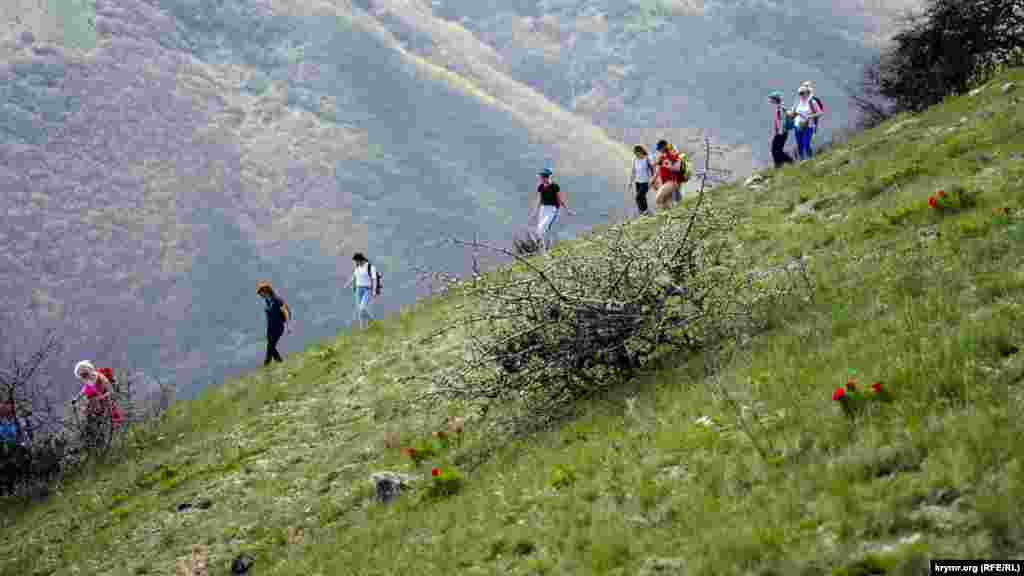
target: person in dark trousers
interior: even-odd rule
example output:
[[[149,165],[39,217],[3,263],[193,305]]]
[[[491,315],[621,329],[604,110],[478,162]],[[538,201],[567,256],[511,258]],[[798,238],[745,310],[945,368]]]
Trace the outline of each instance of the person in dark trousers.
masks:
[[[631,174],[631,182],[635,187],[635,200],[640,215],[649,215],[648,209],[647,196],[654,173],[654,165],[645,148],[641,145],[634,146],[634,156]]]
[[[778,168],[786,164],[792,163],[793,159],[784,149],[789,133],[792,128],[792,115],[785,107],[782,102],[783,95],[778,90],[769,94],[769,100],[773,105],[774,109],[772,123],[772,138],[771,151],[775,167]]]
[[[268,365],[273,361],[282,362],[283,360],[277,349],[277,344],[285,331],[286,325],[290,318],[290,311],[286,303],[275,292],[269,283],[262,282],[257,285],[257,294],[265,300],[265,311],[267,322],[267,332],[268,344],[264,364]]]

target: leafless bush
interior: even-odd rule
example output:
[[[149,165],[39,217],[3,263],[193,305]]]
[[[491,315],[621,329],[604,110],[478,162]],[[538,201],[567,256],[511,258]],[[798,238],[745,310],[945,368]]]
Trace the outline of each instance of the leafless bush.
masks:
[[[35,342],[31,337],[5,338],[0,349],[0,425],[6,427],[0,441],[0,494],[30,495],[45,492],[46,486],[95,456],[109,456],[111,448],[117,448],[118,431],[131,425],[151,420],[166,408],[173,399],[173,388],[165,386],[143,386],[143,374],[123,369],[115,370],[110,392],[113,403],[102,404],[104,412],[90,416],[84,404],[68,402],[61,396],[60,388],[50,376],[52,364],[61,360],[62,342],[53,331],[43,333]],[[0,323],[0,337],[24,332],[24,326],[12,318]],[[123,416],[121,426],[115,431],[109,411],[115,404]],[[32,343],[25,349],[25,341]]]
[[[6,435],[0,442],[0,494],[11,492],[26,481],[48,479],[58,474],[65,459],[66,443],[60,414],[52,398],[46,394],[46,379],[49,361],[60,353],[61,341],[53,332],[47,332],[30,352],[24,353],[19,350],[20,338],[7,338],[0,362],[0,425],[5,426]],[[6,337],[16,332],[12,324],[4,323],[2,336]]]
[[[724,208],[713,207],[703,188],[711,171],[705,162],[699,194],[688,210],[661,214],[652,226],[613,226],[560,250],[529,258],[513,251],[476,242],[452,241],[458,245],[497,252],[515,260],[512,266],[474,278],[464,286],[469,302],[461,319],[442,331],[465,327],[469,336],[463,359],[457,365],[430,377],[432,386],[422,399],[432,403],[442,400],[464,402],[485,413],[498,401],[511,408],[515,425],[545,426],[568,414],[577,401],[602,393],[634,376],[645,364],[659,357],[685,355],[758,330],[757,306],[767,304],[791,288],[780,276],[754,278],[737,270],[727,235],[737,225],[737,218]]]

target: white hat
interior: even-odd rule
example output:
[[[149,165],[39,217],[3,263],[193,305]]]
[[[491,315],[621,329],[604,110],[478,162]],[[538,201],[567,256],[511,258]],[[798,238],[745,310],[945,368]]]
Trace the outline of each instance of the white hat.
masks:
[[[79,373],[85,369],[91,373],[95,373],[96,371],[95,367],[90,361],[86,360],[82,360],[76,364],[74,371],[75,376],[80,378]]]

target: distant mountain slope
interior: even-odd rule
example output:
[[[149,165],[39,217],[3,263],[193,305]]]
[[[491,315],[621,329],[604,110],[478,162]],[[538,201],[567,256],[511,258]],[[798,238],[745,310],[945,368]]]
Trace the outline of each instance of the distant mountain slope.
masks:
[[[449,233],[504,241],[524,220],[536,169],[551,161],[582,217],[568,224],[567,233],[601,222],[608,209],[622,205],[627,148],[493,68],[470,79],[416,56],[367,12],[338,3],[240,2],[109,0],[45,3],[24,1],[3,13],[11,24],[0,51],[0,185],[4,190],[0,284],[9,310],[29,301],[45,322],[58,326],[70,345],[64,363],[83,356],[115,364],[123,351],[135,366],[192,390],[262,359],[263,319],[252,289],[257,279],[271,279],[289,300],[301,325],[297,340],[284,343],[288,351],[346,326],[352,299],[343,288],[353,249],[368,250],[388,276],[386,309],[412,300],[416,291],[410,261],[439,265],[459,254],[423,250]]]
[[[58,326],[69,343],[68,357],[132,365],[191,390],[261,360],[263,321],[252,288],[257,279],[273,280],[293,306],[301,329],[283,344],[287,352],[346,326],[352,310],[345,284],[352,250],[367,249],[388,277],[383,312],[414,300],[417,290],[411,265],[465,267],[464,254],[431,248],[446,236],[461,234],[504,243],[524,223],[535,170],[550,163],[581,216],[562,222],[568,236],[630,209],[625,176],[630,144],[666,137],[688,148],[704,134],[734,146],[724,163],[742,175],[766,159],[763,93],[814,78],[829,107],[828,128],[846,120],[846,101],[837,88],[872,51],[872,40],[892,17],[892,10],[866,1],[782,4],[746,1],[464,0],[12,0],[0,8],[6,26],[0,37],[0,207],[4,212],[0,282],[8,310],[28,303],[44,323]]]
[[[753,145],[753,154],[762,164],[770,160],[765,140],[765,94],[777,88],[795,96],[795,87],[804,80],[813,80],[829,107],[825,134],[849,120],[849,102],[842,88],[858,76],[860,67],[875,53],[882,37],[892,32],[893,18],[917,3],[912,0],[885,3],[866,0],[773,2],[757,0],[543,0],[525,1],[435,0],[431,3],[435,16],[456,22],[493,48],[514,77],[539,90],[568,109],[576,109],[600,125],[618,130],[657,126],[665,130],[703,128],[728,143]],[[382,12],[391,5],[391,0],[373,0],[368,3]]]

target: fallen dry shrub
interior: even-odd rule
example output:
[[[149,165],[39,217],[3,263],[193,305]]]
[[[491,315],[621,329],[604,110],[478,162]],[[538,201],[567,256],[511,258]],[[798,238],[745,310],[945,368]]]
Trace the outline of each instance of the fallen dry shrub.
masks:
[[[513,260],[513,265],[494,272],[478,274],[460,283],[466,302],[459,320],[441,330],[463,329],[468,336],[463,357],[455,366],[428,376],[430,387],[420,400],[435,406],[441,401],[456,401],[485,414],[499,402],[518,430],[546,426],[568,415],[579,400],[595,396],[634,377],[638,370],[657,357],[679,357],[749,335],[758,329],[757,311],[797,286],[782,274],[758,278],[739,270],[728,236],[739,220],[727,210],[714,207],[702,187],[688,210],[662,214],[648,226],[612,226],[583,240],[542,255],[523,256],[518,249],[508,250],[476,242],[452,241],[467,248],[496,252]]]

